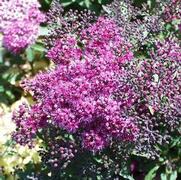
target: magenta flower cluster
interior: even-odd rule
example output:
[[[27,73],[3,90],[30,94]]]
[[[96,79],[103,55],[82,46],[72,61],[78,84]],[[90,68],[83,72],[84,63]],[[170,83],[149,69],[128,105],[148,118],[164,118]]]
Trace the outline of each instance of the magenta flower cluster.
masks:
[[[100,17],[97,23],[92,25],[91,27],[86,29],[82,30],[81,34],[77,34],[71,35],[68,34],[63,36],[63,38],[59,39],[55,42],[53,47],[48,51],[47,56],[56,63],[61,64],[66,64],[72,61],[80,60],[84,55],[85,59],[91,58],[89,59],[91,59],[96,55],[102,57],[108,55],[107,51],[110,51],[110,59],[114,54],[111,52],[113,51],[118,54],[119,61],[122,62],[126,59],[126,60],[130,60],[133,56],[132,52],[128,51],[130,45],[127,42],[127,48],[125,45],[125,47],[121,49],[121,44],[123,44],[123,38],[121,38],[120,33],[121,33],[121,29],[117,27],[115,23],[111,20],[106,19],[102,17]],[[83,43],[84,48],[78,47],[78,43]],[[126,51],[128,52],[123,55],[122,51]],[[120,58],[119,54],[121,54]]]
[[[39,24],[44,21],[45,18],[42,12],[39,10],[40,6],[39,2],[36,0],[2,0],[0,3],[0,32],[2,32],[4,36],[3,39],[3,43],[5,47],[14,53],[19,53],[25,48],[29,45],[34,43],[38,35],[38,32]]]
[[[16,123],[17,129],[18,127],[18,132],[14,132],[13,136],[15,141],[23,145],[27,145],[30,147],[32,147],[34,142],[33,141],[34,137],[35,138],[39,127],[41,127],[45,126],[46,122],[45,120],[44,122],[45,117],[44,114],[41,113],[41,107],[36,105],[35,105],[30,109],[27,104],[23,104],[19,107],[18,111],[14,111],[13,114],[13,119]]]
[[[49,58],[55,62],[55,63],[60,64],[69,64],[69,62],[73,61],[80,60],[80,59],[82,55],[82,51],[77,45],[77,43],[76,38],[70,35],[68,36],[63,37],[65,38],[59,39],[55,42],[53,47],[48,51],[47,56]]]
[[[165,16],[163,16],[165,21],[167,22],[171,22],[175,20],[180,20],[181,16],[181,5],[180,0],[170,0],[172,1],[168,1],[167,5],[164,7],[164,11],[163,15]]]
[[[161,42],[162,41],[160,41],[156,43],[157,49],[157,53],[162,59],[166,59],[168,58],[176,61],[180,61],[181,63],[181,51],[179,43],[177,39],[169,38]]]
[[[168,143],[174,133],[179,134],[179,129],[181,121],[180,117],[181,117],[181,73],[180,69],[181,65],[180,56],[180,47],[177,41],[172,39],[170,39],[163,42],[156,42],[156,50],[149,54],[152,56],[148,59],[135,59],[129,63],[128,63],[126,67],[125,76],[120,76],[120,89],[117,95],[121,99],[128,99],[131,103],[130,108],[126,109],[127,113],[138,123],[139,131],[139,136],[137,139],[136,151],[137,150],[141,153],[145,153],[151,157],[158,155],[157,149],[154,148],[156,144],[162,145]]]
[[[115,94],[119,86],[119,76],[124,75],[122,67],[125,62],[129,61],[133,58],[133,54],[129,50],[130,45],[124,42],[124,40],[121,36],[121,29],[115,24],[113,20],[104,17],[100,17],[97,21],[87,28],[83,29],[78,36],[66,34],[66,39],[57,39],[55,46],[50,49],[47,56],[57,63],[55,70],[37,75],[34,79],[24,82],[23,87],[32,94],[37,101],[37,104],[32,107],[28,116],[28,118],[24,119],[27,125],[23,126],[23,131],[32,131],[32,129],[44,128],[40,126],[49,123],[59,127],[59,128],[65,130],[69,133],[77,135],[80,140],[83,147],[92,151],[98,151],[109,145],[112,140],[129,141],[134,142],[138,133],[138,129],[131,117],[124,117],[124,112],[120,109],[122,103],[121,99],[116,98]],[[19,133],[22,134],[21,129],[19,129],[16,135],[16,138]],[[34,123],[30,120],[33,120],[38,127],[34,128]],[[17,127],[21,127],[17,123],[17,118],[15,118]],[[44,123],[37,123],[43,121]]]

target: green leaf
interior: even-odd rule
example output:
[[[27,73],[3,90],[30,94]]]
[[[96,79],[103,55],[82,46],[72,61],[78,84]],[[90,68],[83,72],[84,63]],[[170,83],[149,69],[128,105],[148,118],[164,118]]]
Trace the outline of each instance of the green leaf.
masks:
[[[40,26],[39,29],[39,36],[44,36],[48,35],[49,32],[48,27],[44,27]]]
[[[161,176],[161,180],[167,180],[167,178],[166,174],[162,173]]]
[[[173,139],[171,145],[171,147],[173,147],[177,145],[181,142],[181,138],[180,137],[176,137],[178,138]]]
[[[2,175],[0,175],[0,180],[6,180],[6,178]]]
[[[88,0],[85,0],[84,2],[86,7],[89,8],[91,4],[92,3]]]
[[[145,180],[154,180],[154,178],[156,175],[156,173],[159,168],[159,166],[157,165],[151,169],[145,177]]]
[[[45,3],[49,5],[51,2],[51,0],[45,0]]]
[[[170,180],[176,180],[177,178],[177,171],[174,171],[171,173]]]
[[[107,6],[103,5],[102,6],[103,9],[106,13],[111,14],[112,12]]]
[[[98,163],[102,163],[102,159],[99,159],[95,157],[94,160]]]
[[[30,47],[26,49],[26,55],[29,62],[32,62],[34,59],[34,53],[31,47]]]
[[[61,3],[63,6],[67,6],[73,3],[75,1],[73,0],[65,0]]]
[[[46,49],[43,45],[39,44],[34,44],[33,46],[32,44],[32,49],[40,52],[45,52],[46,50]]]
[[[131,176],[128,166],[124,166],[123,168],[122,166],[121,172],[120,170],[119,175],[123,177],[124,179],[131,180],[136,180]]]
[[[13,85],[15,85],[17,80],[21,79],[20,78],[21,72],[19,68],[16,67],[12,67],[3,72],[1,76],[2,76],[3,79],[7,82]]]
[[[129,180],[135,180],[131,175],[127,175],[122,173],[120,173],[120,177],[121,176],[126,179]]]
[[[5,52],[5,49],[2,47],[0,47],[0,63],[4,62],[3,61],[3,57]]]

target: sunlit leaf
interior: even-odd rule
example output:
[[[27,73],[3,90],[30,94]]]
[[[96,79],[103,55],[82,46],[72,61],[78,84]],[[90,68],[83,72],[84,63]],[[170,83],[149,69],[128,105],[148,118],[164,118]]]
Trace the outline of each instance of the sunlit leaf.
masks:
[[[159,166],[157,165],[151,169],[145,177],[145,180],[154,180],[154,179],[156,175],[156,173],[159,168]]]

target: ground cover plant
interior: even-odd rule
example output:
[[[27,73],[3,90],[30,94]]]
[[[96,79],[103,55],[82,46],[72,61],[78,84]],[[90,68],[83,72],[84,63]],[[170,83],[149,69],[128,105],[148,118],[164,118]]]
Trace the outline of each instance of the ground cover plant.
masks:
[[[104,1],[51,1],[1,0],[0,5],[0,31],[2,35],[1,67],[2,82],[0,86],[1,107],[10,107],[7,113],[12,114],[8,117],[15,126],[13,131],[7,133],[8,140],[0,144],[0,148],[5,152],[0,157],[1,175],[2,179],[12,178],[17,179],[58,179],[143,179],[147,180],[156,179],[179,179],[181,171],[181,141],[180,137],[181,109],[181,51],[180,46],[181,18],[181,4],[179,0],[153,1],[126,0]],[[4,162],[8,159],[14,163],[13,158],[17,157],[18,151],[6,150],[6,146],[9,150],[15,147],[26,151],[16,165],[9,164],[9,170]],[[16,108],[10,108],[17,102]],[[30,157],[35,159],[31,162]]]

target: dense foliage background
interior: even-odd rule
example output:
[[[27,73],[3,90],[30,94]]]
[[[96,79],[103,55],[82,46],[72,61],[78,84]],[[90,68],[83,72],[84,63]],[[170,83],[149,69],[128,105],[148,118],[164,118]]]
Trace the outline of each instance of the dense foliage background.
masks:
[[[50,179],[129,179],[131,180],[136,179],[140,180],[142,179],[149,180],[153,179],[172,180],[181,179],[181,138],[180,134],[176,133],[171,136],[171,141],[166,144],[156,146],[158,157],[151,155],[135,152],[131,152],[128,157],[123,157],[119,153],[124,154],[125,152],[118,150],[121,148],[126,151],[128,150],[130,145],[118,147],[113,150],[108,148],[102,152],[104,153],[81,152],[71,165],[59,173],[59,169],[52,169],[46,162],[46,158],[51,158],[52,154],[47,154],[42,157],[41,151],[44,147],[43,140],[48,141],[49,136],[56,137],[57,130],[52,127],[52,132],[56,133],[50,136],[51,128],[50,126],[50,132],[45,132],[47,136],[36,140],[36,145],[32,149],[27,146],[20,145],[13,140],[11,136],[13,131],[16,129],[15,125],[12,121],[12,112],[16,109],[24,102],[28,104],[34,104],[34,100],[31,94],[23,90],[21,82],[26,79],[30,79],[41,72],[45,72],[54,67],[54,64],[46,55],[48,49],[46,44],[45,37],[49,35],[49,31],[47,22],[42,22],[36,42],[29,46],[19,53],[14,53],[3,46],[3,33],[0,34],[0,120],[0,179],[43,179],[41,180]],[[155,48],[151,42],[157,39],[167,40],[170,35],[175,37],[180,44],[181,31],[179,30],[181,24],[179,18],[174,21],[169,21],[164,24],[164,29],[158,33],[157,32],[147,39],[143,40],[143,39],[135,40],[139,44],[139,40],[143,41],[139,46],[135,45],[134,50],[134,54],[138,59],[143,57],[146,58],[149,56],[149,52]],[[107,11],[109,15],[109,10],[106,5],[110,4],[112,0],[61,0],[60,2],[67,13],[70,9],[79,10],[88,9],[95,12],[96,16],[99,16],[103,11]],[[145,3],[149,6],[150,14],[155,13],[153,8],[156,8],[156,0],[135,0],[133,4],[137,9]],[[45,14],[49,11],[52,1],[50,0],[39,0],[41,6],[40,10]],[[108,169],[101,169],[105,163],[108,156],[113,161],[108,164],[110,172],[106,172]],[[63,134],[65,142],[70,140],[72,137],[66,134]],[[152,107],[149,107],[150,112],[154,114]],[[148,29],[155,28],[152,26],[148,26]],[[130,31],[127,35],[125,31],[125,36],[129,36]],[[131,30],[132,26],[126,27]],[[5,2],[1,0],[0,5]],[[139,16],[137,16],[138,19],[143,18]],[[129,78],[134,78],[131,74]],[[178,87],[180,87],[180,82],[178,82]],[[90,169],[90,165],[95,170]],[[81,169],[85,167],[85,172]],[[143,17],[148,14],[142,14]],[[156,11],[157,14],[160,7]],[[139,35],[135,35],[135,37],[139,37]],[[117,164],[119,164],[119,168],[117,168]],[[179,6],[180,8],[180,2],[178,1]],[[118,172],[112,172],[117,170]]]

